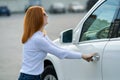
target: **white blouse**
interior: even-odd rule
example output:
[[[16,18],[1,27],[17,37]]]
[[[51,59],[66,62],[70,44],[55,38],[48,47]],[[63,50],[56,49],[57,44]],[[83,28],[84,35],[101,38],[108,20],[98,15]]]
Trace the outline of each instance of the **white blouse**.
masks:
[[[20,72],[33,75],[38,75],[42,73],[44,69],[44,58],[46,57],[47,53],[53,54],[54,55],[61,59],[81,59],[81,53],[76,52],[67,50],[65,49],[63,49],[59,47],[53,43],[52,42],[47,36],[43,36],[45,35],[40,31],[37,31],[23,46],[23,59],[22,66]]]

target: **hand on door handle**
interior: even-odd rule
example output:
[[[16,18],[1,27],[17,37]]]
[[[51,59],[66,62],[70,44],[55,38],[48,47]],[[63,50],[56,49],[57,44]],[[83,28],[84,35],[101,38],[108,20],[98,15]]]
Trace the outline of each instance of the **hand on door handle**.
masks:
[[[82,54],[82,58],[88,62],[93,61],[92,57],[93,59],[93,56],[97,53],[91,53],[89,54]]]
[[[97,52],[92,58],[93,61],[99,61],[100,57]]]

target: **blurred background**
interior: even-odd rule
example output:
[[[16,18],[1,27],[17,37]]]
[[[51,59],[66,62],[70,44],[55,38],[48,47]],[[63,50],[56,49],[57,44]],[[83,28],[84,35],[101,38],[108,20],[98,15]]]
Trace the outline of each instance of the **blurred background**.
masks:
[[[49,11],[52,6],[53,8],[53,6],[57,8],[60,7],[58,8],[63,8],[64,6],[65,10],[66,11],[70,11],[70,7],[72,9],[77,9],[75,10],[79,9],[79,12],[81,8],[81,11],[87,10],[87,11],[98,1],[96,0],[0,0],[0,9],[2,8],[6,8],[4,7],[8,8],[8,10],[12,13],[19,13],[23,12],[29,7],[34,5],[38,5],[42,6],[47,10],[45,11]],[[9,14],[10,16],[10,13]]]
[[[79,22],[89,10],[97,1],[98,0],[0,0],[0,80],[17,80],[17,79],[19,75],[19,71],[21,66],[22,58],[22,47],[21,40],[23,29],[23,21],[24,15],[27,9],[31,6],[37,5],[39,6],[43,6],[45,9],[48,15],[48,24],[46,27],[47,33],[50,38],[50,39],[54,40],[59,37],[60,32],[67,29],[71,28],[75,28]]]

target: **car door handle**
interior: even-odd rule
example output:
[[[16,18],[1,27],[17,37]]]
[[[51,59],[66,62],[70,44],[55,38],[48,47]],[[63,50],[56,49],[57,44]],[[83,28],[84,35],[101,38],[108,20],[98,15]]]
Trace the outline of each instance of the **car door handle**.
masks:
[[[92,57],[93,61],[99,61],[100,59],[100,57],[97,53]]]

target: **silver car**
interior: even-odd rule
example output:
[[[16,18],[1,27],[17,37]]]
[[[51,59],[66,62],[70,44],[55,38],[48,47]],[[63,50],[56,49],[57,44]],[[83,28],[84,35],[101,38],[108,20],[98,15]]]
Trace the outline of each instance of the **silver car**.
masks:
[[[56,3],[51,4],[49,10],[50,13],[65,13],[66,11],[65,5],[63,3],[59,2],[54,2]]]
[[[84,12],[85,10],[85,6],[84,5],[79,3],[80,2],[73,2],[69,4],[68,7],[68,11],[71,12]]]

